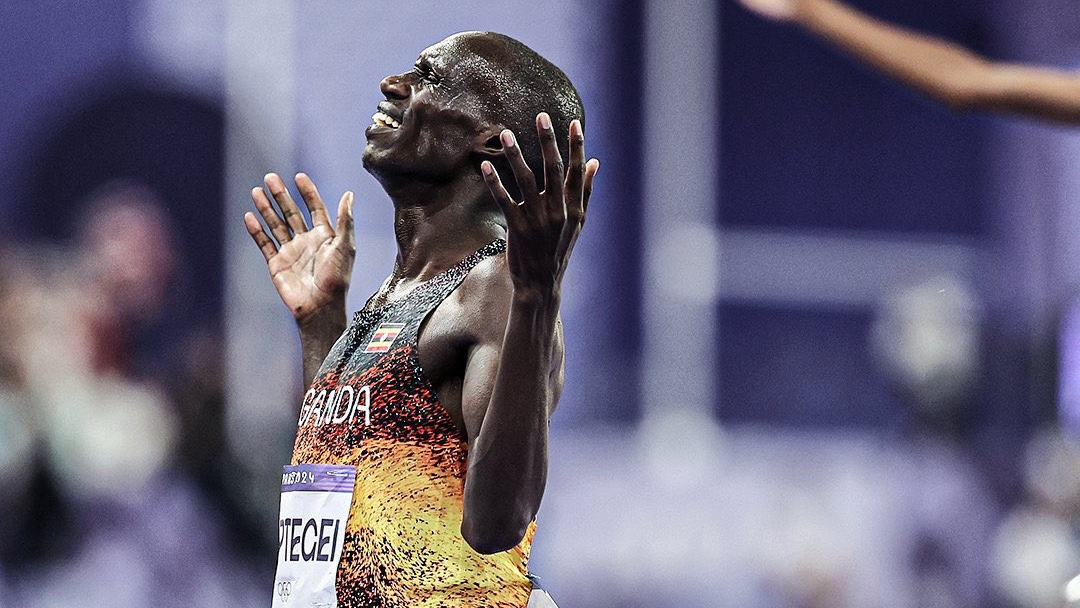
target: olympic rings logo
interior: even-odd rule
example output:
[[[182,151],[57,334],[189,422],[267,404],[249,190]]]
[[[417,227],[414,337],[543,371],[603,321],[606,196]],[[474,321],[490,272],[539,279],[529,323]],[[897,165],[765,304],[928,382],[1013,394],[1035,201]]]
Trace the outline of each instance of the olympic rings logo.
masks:
[[[289,601],[293,588],[293,581],[278,581],[276,584],[276,593],[283,603]]]

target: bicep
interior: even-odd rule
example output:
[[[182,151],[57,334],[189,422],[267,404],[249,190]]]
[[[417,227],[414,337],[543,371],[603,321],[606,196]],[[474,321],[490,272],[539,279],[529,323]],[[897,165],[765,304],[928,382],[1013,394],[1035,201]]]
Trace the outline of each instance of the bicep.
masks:
[[[489,342],[476,343],[470,350],[467,359],[462,387],[462,414],[470,445],[479,433],[494,387],[499,365],[500,345]]]
[[[488,336],[486,340],[477,341],[470,349],[467,357],[462,386],[462,416],[470,444],[479,433],[493,393],[498,373],[503,344],[502,334]],[[549,403],[548,416],[554,412],[562,392],[564,381],[564,349],[562,324],[560,320],[556,326],[553,357],[551,366],[545,375],[552,398]]]

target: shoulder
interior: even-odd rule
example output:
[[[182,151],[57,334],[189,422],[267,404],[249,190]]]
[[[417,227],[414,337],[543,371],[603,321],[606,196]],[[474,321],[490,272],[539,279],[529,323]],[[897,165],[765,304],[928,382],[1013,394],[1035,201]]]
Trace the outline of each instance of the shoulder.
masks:
[[[435,331],[438,336],[451,337],[455,343],[470,346],[501,340],[509,314],[510,303],[513,295],[513,287],[504,252],[482,259],[467,272],[450,294],[435,308],[425,326],[423,333],[429,336]]]
[[[505,252],[483,259],[463,281],[459,289],[461,294],[460,305],[471,320],[467,329],[476,345],[502,346],[513,302],[514,288]],[[554,352],[552,372],[561,376],[564,351],[564,332],[560,313],[555,319],[554,336]]]
[[[456,292],[464,305],[482,307],[494,307],[493,313],[504,308],[508,311],[513,292],[513,285],[507,261],[505,251],[482,259],[472,268],[462,281]]]
[[[496,335],[501,338],[509,312],[513,294],[513,285],[506,259],[505,252],[486,257],[475,265],[462,281],[455,293],[456,299],[467,320],[468,331],[480,342],[486,337]]]

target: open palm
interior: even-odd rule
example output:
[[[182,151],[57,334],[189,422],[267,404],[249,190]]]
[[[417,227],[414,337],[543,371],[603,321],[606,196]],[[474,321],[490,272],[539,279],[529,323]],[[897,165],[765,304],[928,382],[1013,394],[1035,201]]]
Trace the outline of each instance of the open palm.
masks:
[[[324,204],[311,180],[303,173],[296,175],[296,185],[311,216],[312,224],[310,228],[279,176],[272,173],[265,177],[266,188],[277,203],[281,213],[276,211],[262,188],[254,188],[251,194],[256,207],[270,231],[269,236],[253,212],[245,213],[245,226],[264,256],[275,287],[296,320],[301,323],[329,305],[343,304],[350,281],[355,252],[351,192],[346,192],[340,200],[336,229],[332,225]]]

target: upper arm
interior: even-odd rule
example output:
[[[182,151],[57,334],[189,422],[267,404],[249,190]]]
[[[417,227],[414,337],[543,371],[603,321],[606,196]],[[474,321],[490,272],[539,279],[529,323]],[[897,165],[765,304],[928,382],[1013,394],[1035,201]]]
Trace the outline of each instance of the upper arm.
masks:
[[[513,292],[513,288],[505,263],[505,257],[500,255],[488,259],[473,270],[460,287],[463,307],[467,311],[470,340],[464,368],[461,397],[462,415],[469,443],[478,435],[492,395],[499,369],[499,363],[503,353],[503,345]],[[542,370],[552,397],[549,402],[548,416],[553,412],[561,394],[564,380],[564,350],[562,324],[560,320],[556,326],[550,368]]]

